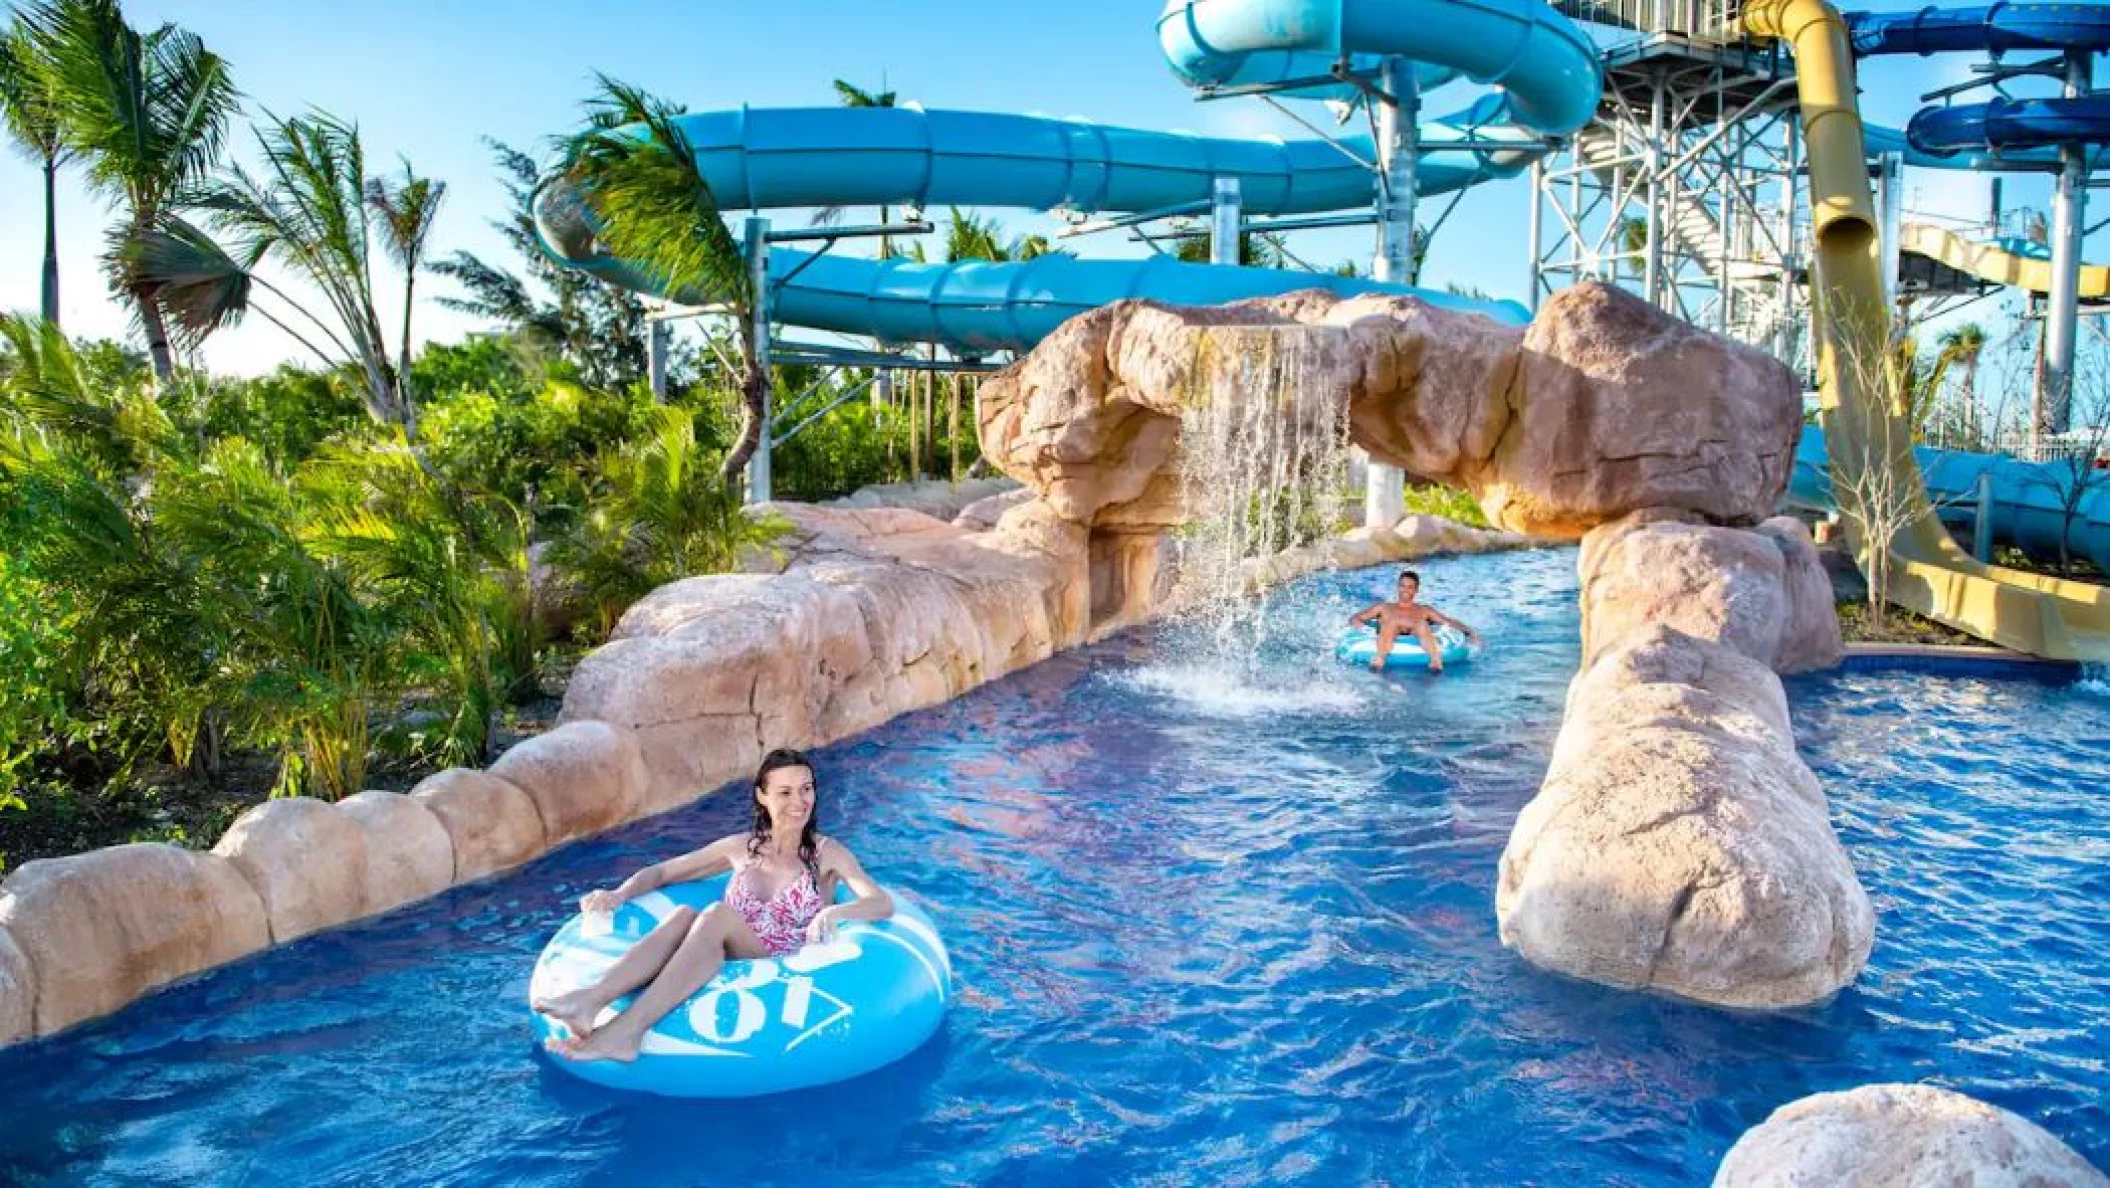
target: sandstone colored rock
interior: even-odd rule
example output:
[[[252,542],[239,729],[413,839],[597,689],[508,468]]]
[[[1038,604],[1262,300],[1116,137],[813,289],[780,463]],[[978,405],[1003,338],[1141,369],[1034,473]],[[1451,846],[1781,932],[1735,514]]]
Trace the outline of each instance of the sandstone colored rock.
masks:
[[[261,899],[240,872],[226,859],[157,843],[138,843],[23,864],[0,885],[0,929],[10,935],[34,972],[36,1033],[45,1035],[116,1009],[150,989],[265,948],[272,939]]]
[[[1782,1107],[1733,1145],[1714,1178],[1714,1188],[1841,1188],[1891,1186],[1918,1188],[2110,1188],[2110,1179],[2044,1129],[2012,1113],[1932,1085],[1880,1084],[1809,1096]]]
[[[1084,526],[1162,529],[1183,521],[1178,475],[1180,411],[1198,401],[1296,395],[1299,416],[1346,407],[1352,440],[1414,476],[1471,489],[1499,527],[1533,535],[1568,538],[1642,508],[1675,505],[1714,522],[1754,524],[1772,512],[1786,484],[1800,422],[1800,386],[1788,370],[1765,354],[1697,329],[1614,288],[1581,284],[1547,301],[1528,332],[1399,297],[1334,298],[1315,291],[1209,309],[1176,309],[1143,302],[1121,302],[1072,319],[1016,365],[983,383],[978,411],[985,453],[1067,519]],[[1250,383],[1215,383],[1227,360],[1250,369],[1263,354],[1267,363]]]
[[[1622,520],[1593,530],[1584,540],[1578,563],[1582,586],[1583,654],[1586,668],[1606,648],[1642,627],[1661,624],[1702,640],[1719,643],[1770,666],[1776,660],[1789,607],[1781,551],[1772,539],[1747,531],[1663,520]]]
[[[598,720],[575,720],[516,744],[487,770],[530,795],[542,819],[546,847],[603,830],[641,815],[648,782],[637,739],[629,729]]]
[[[453,884],[455,875],[453,843],[440,819],[425,804],[404,794],[370,789],[336,803],[337,810],[360,824],[367,832],[369,912],[378,913],[433,895]]]
[[[1772,541],[1781,552],[1786,609],[1773,666],[1781,674],[1791,674],[1835,667],[1845,656],[1832,579],[1806,527],[1796,518],[1783,516],[1769,519],[1759,525],[1756,532]]]
[[[542,853],[546,847],[543,823],[533,800],[521,789],[502,779],[474,769],[452,768],[426,778],[410,794],[436,816],[448,835],[454,850],[454,879],[457,883],[473,881],[520,864]]]
[[[1517,411],[1475,492],[1493,523],[1520,531],[1571,536],[1637,509],[1660,506],[1688,509],[1716,523],[1751,525],[1771,515],[1786,487],[1801,426],[1801,387],[1789,369],[1768,354],[1698,328],[1616,287],[1588,283],[1559,291],[1540,306],[1524,339],[1512,403]]]
[[[36,986],[35,971],[27,956],[14,941],[5,928],[0,928],[0,1047],[36,1035],[35,1012]]]
[[[942,521],[952,521],[971,505],[1004,495],[1017,489],[1017,481],[1007,478],[966,479],[958,483],[940,479],[908,483],[880,484],[862,488],[847,496],[825,502],[821,506],[832,509],[863,509],[888,508],[912,510]]]
[[[1857,977],[1872,943],[1873,911],[1820,805],[1809,802],[1793,756],[1721,728],[1681,723],[1642,726],[1619,733],[1552,771],[1537,797],[1522,811],[1501,861],[1496,908],[1503,941],[1537,966],[1615,987],[1654,990],[1717,1005],[1747,1008],[1795,1007],[1823,1000]]]
[[[1779,680],[1764,663],[1727,647],[1656,624],[1636,629],[1608,649],[1571,686],[1567,713],[1543,788],[1520,814],[1499,865],[1496,909],[1502,940],[1535,965],[1606,985],[1659,991],[1721,1006],[1771,1009],[1821,1001],[1859,976],[1873,942],[1873,909],[1831,824],[1820,784],[1796,754]]]
[[[241,814],[213,849],[238,869],[263,900],[273,943],[282,944],[313,932],[370,914],[368,832],[356,819],[315,798],[299,797],[267,801]]]
[[[1035,496],[1033,492],[1021,486],[1016,486],[1008,490],[976,500],[962,508],[952,521],[954,525],[975,532],[988,531],[996,526],[1006,512],[1012,508],[1033,500]]]

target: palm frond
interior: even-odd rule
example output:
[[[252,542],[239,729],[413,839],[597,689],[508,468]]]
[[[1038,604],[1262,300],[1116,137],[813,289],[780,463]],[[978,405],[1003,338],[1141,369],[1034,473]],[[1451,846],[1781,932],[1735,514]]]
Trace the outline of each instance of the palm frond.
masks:
[[[125,289],[148,288],[165,313],[181,349],[193,349],[214,331],[238,323],[249,308],[254,283],[253,272],[259,252],[253,244],[246,259],[237,259],[200,228],[177,216],[167,214],[139,232],[118,228],[121,238],[112,251],[124,273]]]
[[[424,250],[447,190],[445,182],[416,175],[409,162],[403,159],[401,180],[374,177],[366,180],[366,204],[378,218],[381,227],[383,246],[405,272],[413,272],[422,265]]]
[[[40,60],[39,50],[26,29],[19,27],[0,32],[0,112],[11,139],[38,164],[57,164],[67,155],[61,137],[55,90],[47,65]]]
[[[615,255],[636,264],[667,292],[685,300],[725,299],[744,307],[752,303],[751,282],[741,249],[722,219],[718,203],[699,171],[694,149],[677,121],[683,110],[636,88],[602,75],[603,92],[588,104],[588,128],[572,140],[567,156],[570,172],[583,186],[598,225],[597,233]]]

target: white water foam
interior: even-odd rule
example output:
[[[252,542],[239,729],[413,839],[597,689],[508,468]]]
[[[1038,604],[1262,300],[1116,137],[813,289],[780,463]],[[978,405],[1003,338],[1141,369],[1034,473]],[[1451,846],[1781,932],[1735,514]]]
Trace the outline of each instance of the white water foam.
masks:
[[[2080,692],[2099,697],[2110,698],[2110,664],[2083,664],[2080,678],[2074,686]]]
[[[1219,717],[1244,718],[1296,714],[1359,714],[1368,710],[1364,697],[1351,687],[1306,679],[1295,685],[1274,685],[1255,682],[1240,668],[1214,664],[1190,665],[1157,664],[1110,675],[1108,680],[1127,689],[1170,697],[1203,714]]]

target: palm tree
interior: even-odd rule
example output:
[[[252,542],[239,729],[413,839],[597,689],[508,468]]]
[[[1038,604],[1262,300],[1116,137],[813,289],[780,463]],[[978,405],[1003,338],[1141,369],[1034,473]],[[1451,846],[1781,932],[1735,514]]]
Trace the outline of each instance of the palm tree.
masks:
[[[753,315],[757,298],[744,254],[722,217],[718,203],[700,172],[694,148],[677,122],[684,109],[603,75],[601,94],[588,102],[588,126],[568,144],[565,166],[597,219],[597,235],[612,254],[637,266],[674,299],[694,303],[723,302],[735,313],[743,414],[741,432],[723,461],[721,474],[728,481],[741,473],[760,444],[771,377],[758,348]]]
[[[1980,416],[1975,388],[1976,372],[1980,358],[1987,344],[1984,329],[1975,323],[1968,323],[1943,332],[1937,339],[1943,366],[1955,365],[1961,369],[1960,385],[1961,401],[1973,435],[1980,431]]]
[[[40,61],[37,47],[26,28],[18,25],[0,34],[0,110],[9,138],[41,167],[44,178],[45,245],[42,276],[41,313],[45,321],[55,324],[59,321],[59,275],[56,242],[56,174],[68,155],[62,140],[51,73]]]
[[[401,341],[397,359],[401,389],[406,406],[412,406],[411,371],[413,347],[411,329],[416,276],[423,263],[426,244],[447,190],[444,182],[415,175],[410,163],[403,159],[401,181],[393,183],[379,176],[366,180],[366,203],[378,220],[384,248],[403,270],[405,290],[403,302]]]
[[[20,12],[19,20],[47,77],[62,143],[87,163],[90,184],[121,206],[122,222],[110,232],[107,260],[114,286],[134,303],[160,381],[172,378],[175,364],[155,282],[131,267],[132,245],[155,231],[181,198],[208,175],[220,156],[228,121],[238,107],[238,96],[226,64],[195,35],[169,24],[145,35],[129,27],[116,0],[40,0]]]
[[[192,201],[237,240],[237,256],[182,219],[167,214],[126,249],[127,272],[151,286],[181,333],[198,340],[254,308],[331,366],[355,365],[366,377],[365,404],[375,420],[415,430],[415,415],[400,366],[391,357],[374,301],[366,169],[358,129],[320,112],[267,124],[256,131],[265,166],[259,175],[234,166],[225,176],[199,188]],[[328,323],[256,274],[257,265],[275,255],[323,294],[333,316]],[[326,350],[253,302],[258,287],[293,306],[330,345]]]

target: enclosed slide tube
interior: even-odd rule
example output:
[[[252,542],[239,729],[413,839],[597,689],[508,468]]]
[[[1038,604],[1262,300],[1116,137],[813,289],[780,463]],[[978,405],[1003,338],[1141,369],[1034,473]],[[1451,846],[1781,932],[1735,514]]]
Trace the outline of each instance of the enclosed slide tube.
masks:
[[[1375,198],[1375,176],[1331,143],[1213,138],[1112,128],[1071,120],[946,111],[819,108],[703,113],[679,120],[721,210],[826,205],[972,205],[1130,214],[1205,203],[1219,177],[1238,180],[1245,214],[1295,214],[1365,207]],[[1538,0],[1174,0],[1159,23],[1176,70],[1191,80],[1253,81],[1270,71],[1310,70],[1319,78],[1343,55],[1403,56],[1421,64],[1425,81],[1458,75],[1504,87],[1502,98],[1481,101],[1424,129],[1416,190],[1439,194],[1520,171],[1544,146],[1588,122],[1601,91],[1596,52],[1584,33]],[[1321,274],[1147,260],[1083,260],[1054,256],[1018,263],[917,264],[773,249],[774,317],[789,324],[901,342],[934,342],[971,352],[1028,349],[1070,316],[1127,297],[1201,306],[1316,287],[1339,293],[1401,292],[1512,323],[1525,320],[1522,307]],[[535,216],[544,248],[559,262],[640,292],[700,303],[708,294],[666,294],[642,271],[601,251],[581,194],[558,178],[539,197]],[[1439,145],[1463,140],[1475,147],[1441,152]],[[1307,97],[1338,95],[1330,85]],[[1368,143],[1345,146],[1367,157]]]
[[[1988,537],[1994,545],[2011,545],[2042,561],[2058,558],[2063,537],[2068,555],[2085,559],[2110,574],[2110,475],[2091,474],[2073,462],[2026,463],[2006,456],[1942,450],[1921,446],[1913,451],[1938,515],[1951,527],[1974,527],[1979,510],[1979,486],[1983,475],[1991,496],[1986,505]],[[1789,488],[1789,502],[1804,509],[1828,512],[1837,508],[1828,471],[1825,434],[1814,426],[1803,431]]]
[[[2052,658],[2093,662],[2110,661],[2110,589],[1981,564],[1955,545],[1927,498],[1924,478],[1910,447],[1909,429],[1881,388],[1867,381],[1883,369],[1889,337],[1880,248],[1865,161],[1866,147],[1856,103],[1855,73],[1845,20],[1824,0],[1758,0],[1742,14],[1747,33],[1786,41],[1795,54],[1811,199],[1821,421],[1826,433],[1833,489],[1848,503],[1858,491],[1905,511],[1905,524],[1888,540],[1873,540],[1848,519],[1848,535],[1864,573],[1885,562],[1892,602],[2012,649]]]

